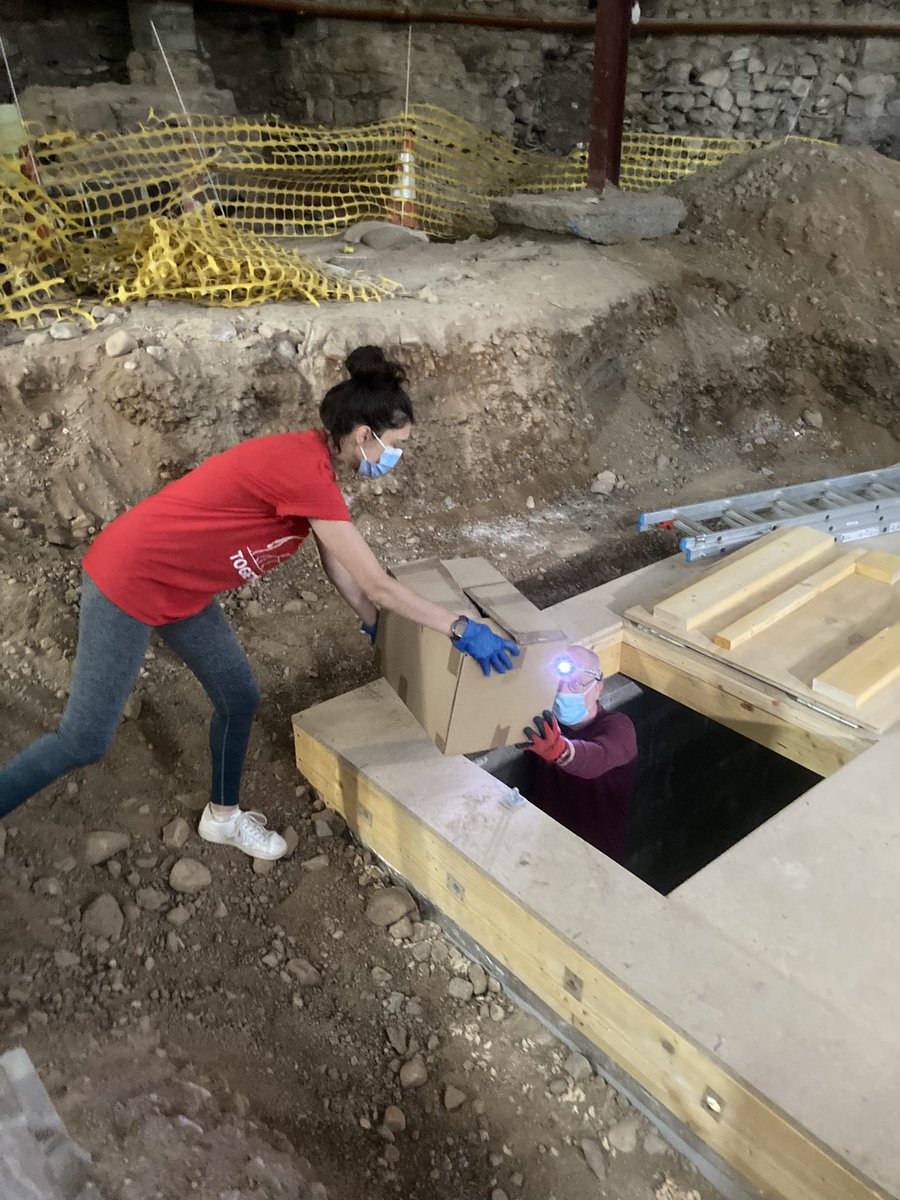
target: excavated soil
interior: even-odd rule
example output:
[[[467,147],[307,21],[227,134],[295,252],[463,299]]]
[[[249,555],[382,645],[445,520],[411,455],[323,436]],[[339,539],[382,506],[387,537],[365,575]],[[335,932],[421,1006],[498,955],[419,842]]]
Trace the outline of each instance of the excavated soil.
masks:
[[[63,703],[76,632],[80,557],[96,528],[208,454],[246,436],[309,424],[347,349],[374,340],[406,362],[420,422],[399,470],[380,484],[350,486],[357,523],[385,563],[435,555],[484,554],[544,606],[675,550],[670,536],[636,534],[641,510],[892,464],[899,456],[896,212],[900,209],[900,166],[869,152],[800,145],[759,152],[682,185],[690,216],[681,234],[661,242],[608,248],[505,231],[493,240],[356,253],[358,263],[403,282],[406,296],[389,304],[316,310],[296,304],[226,312],[157,301],[97,314],[103,326],[68,339],[0,332],[0,456],[0,757],[54,725]],[[160,646],[151,650],[132,706],[106,761],[53,786],[3,823],[0,924],[0,1046],[26,1044],[75,1136],[93,1153],[106,1200],[281,1197],[573,1200],[710,1200],[718,1194],[607,1084],[564,1064],[569,1051],[472,970],[480,995],[453,998],[470,966],[432,923],[416,919],[395,938],[365,920],[366,903],[383,876],[302,785],[291,759],[290,714],[372,678],[368,648],[308,551],[258,587],[242,589],[224,601],[265,693],[248,764],[245,803],[297,832],[297,850],[266,875],[192,835],[180,850],[164,844],[160,830],[177,816],[194,823],[206,787],[206,707],[200,688]],[[208,865],[213,882],[195,897],[178,898],[166,884],[171,864],[185,854]],[[125,923],[104,937],[86,931],[84,909],[102,892],[114,897]],[[98,829],[127,832],[130,843],[102,866],[85,862],[85,835]],[[104,343],[120,329],[135,337],[136,349],[110,359]],[[420,1054],[426,1082],[404,1088],[398,1071]],[[320,978],[302,985],[286,965],[298,957],[314,965]],[[383,1127],[389,1104],[403,1109],[406,1130]],[[596,1143],[598,1179],[585,1158],[583,1139]],[[464,1099],[447,1108],[450,1084]]]

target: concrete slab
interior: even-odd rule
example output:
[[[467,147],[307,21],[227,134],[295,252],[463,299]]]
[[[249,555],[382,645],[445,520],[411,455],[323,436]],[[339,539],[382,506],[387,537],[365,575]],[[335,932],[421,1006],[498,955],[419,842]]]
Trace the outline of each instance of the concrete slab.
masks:
[[[492,200],[492,213],[499,223],[555,233],[571,233],[597,244],[611,244],[664,237],[676,231],[686,215],[686,207],[679,198],[658,193],[627,193],[608,185],[600,197],[590,189],[577,192],[520,193]]]

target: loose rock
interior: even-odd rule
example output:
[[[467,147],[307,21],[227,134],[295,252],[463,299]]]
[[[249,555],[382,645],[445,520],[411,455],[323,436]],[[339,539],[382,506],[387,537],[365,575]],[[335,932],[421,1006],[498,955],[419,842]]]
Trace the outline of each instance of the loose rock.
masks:
[[[593,1070],[591,1063],[585,1056],[577,1052],[574,1052],[569,1055],[564,1064],[564,1069],[569,1076],[576,1082],[580,1082],[592,1076]]]
[[[407,1122],[404,1112],[397,1106],[391,1105],[386,1108],[383,1119],[383,1126],[393,1133],[400,1133],[405,1131]]]
[[[467,1095],[459,1089],[452,1085],[447,1085],[444,1091],[443,1100],[444,1106],[447,1111],[453,1111],[463,1105],[468,1099]]]
[[[468,980],[457,977],[453,977],[450,981],[448,987],[448,992],[450,996],[457,1000],[464,1002],[471,1000],[474,993],[474,989],[472,983]]]
[[[637,1146],[638,1118],[631,1117],[619,1122],[608,1131],[607,1139],[611,1147],[622,1154],[633,1153]]]
[[[391,925],[388,930],[391,937],[396,940],[408,940],[412,938],[413,934],[413,926],[408,916],[404,916],[398,921]]]
[[[399,1075],[400,1083],[403,1088],[417,1088],[425,1084],[428,1078],[428,1072],[422,1055],[418,1054],[402,1065]]]
[[[206,866],[196,860],[189,858],[182,858],[175,863],[170,873],[169,884],[172,889],[183,894],[193,894],[203,890],[211,883],[212,877],[210,872]]]
[[[399,887],[389,887],[377,890],[370,899],[366,911],[366,917],[373,924],[379,926],[389,926],[394,924],[403,917],[416,909],[415,900],[405,888]]]
[[[296,829],[292,826],[287,826],[283,832],[283,837],[287,845],[287,848],[284,857],[289,857],[296,851],[299,841],[299,835]]]
[[[59,321],[53,324],[49,330],[50,337],[55,340],[71,340],[81,336],[81,330],[79,326],[73,322]]]
[[[581,1140],[581,1147],[587,1164],[597,1179],[602,1181],[606,1179],[607,1171],[606,1157],[600,1145],[592,1139],[586,1138]]]
[[[386,1031],[387,1037],[392,1047],[398,1055],[404,1055],[407,1050],[407,1031],[401,1026],[389,1026]]]
[[[32,889],[35,894],[53,897],[59,896],[62,892],[62,888],[58,879],[52,876],[48,876],[37,879],[34,884]]]
[[[188,840],[192,828],[183,817],[177,817],[165,825],[162,831],[162,841],[165,847],[172,850],[180,850]]]
[[[664,1154],[671,1149],[668,1143],[661,1138],[655,1131],[651,1129],[644,1135],[642,1147],[645,1153],[652,1156],[658,1156]]]
[[[488,984],[488,980],[487,975],[484,969],[480,964],[474,962],[469,965],[468,972],[468,977],[473,987],[474,994],[478,996],[483,995],[487,992]]]
[[[157,911],[168,903],[169,898],[166,893],[151,887],[138,889],[135,895],[135,901],[142,910],[152,912]]]
[[[87,864],[93,866],[100,865],[118,853],[128,848],[131,839],[127,833],[112,831],[96,831],[88,834],[85,841],[84,854],[84,859]]]
[[[190,920],[191,914],[189,910],[182,905],[177,905],[166,914],[166,920],[171,924],[177,928],[182,926]]]
[[[60,948],[54,952],[54,960],[57,966],[62,969],[68,969],[79,965],[81,961],[80,956],[68,950]]]
[[[613,492],[616,482],[616,476],[614,472],[607,470],[597,474],[592,483],[590,489],[592,493],[604,496],[608,496]]]
[[[307,960],[300,958],[294,958],[287,961],[285,969],[302,986],[316,986],[322,982],[322,977],[319,971]]]
[[[121,329],[111,334],[105,342],[105,351],[107,356],[111,358],[117,358],[129,353],[136,349],[138,344],[134,337],[127,330]]]
[[[82,916],[82,927],[85,933],[97,938],[105,938],[109,940],[116,940],[121,934],[124,923],[123,913],[114,897],[108,893],[101,893],[85,910]]]

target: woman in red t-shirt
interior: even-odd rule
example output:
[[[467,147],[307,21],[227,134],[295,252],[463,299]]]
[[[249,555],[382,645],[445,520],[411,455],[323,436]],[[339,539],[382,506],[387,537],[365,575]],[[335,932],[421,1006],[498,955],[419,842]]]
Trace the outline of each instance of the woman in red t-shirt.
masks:
[[[214,457],[120,516],[100,533],[84,558],[78,644],[69,699],[58,728],[30,745],[0,769],[0,817],[69,770],[98,761],[107,750],[143,662],[153,630],[199,678],[213,705],[210,735],[212,778],[210,800],[200,819],[199,834],[208,841],[233,845],[254,857],[276,860],[286,852],[282,836],[266,829],[263,815],[238,808],[241,774],[259,693],[248,663],[215,596],[256,579],[292,556],[312,531],[326,573],[374,641],[378,610],[384,608],[448,635],[458,650],[477,659],[486,675],[507,670],[517,649],[481,623],[453,616],[388,576],[352,523],[334,472],[382,476],[400,460],[414,417],[401,366],[386,360],[378,347],[360,347],[347,358],[348,379],[327,392],[320,409],[323,430],[269,435],[241,443]]]

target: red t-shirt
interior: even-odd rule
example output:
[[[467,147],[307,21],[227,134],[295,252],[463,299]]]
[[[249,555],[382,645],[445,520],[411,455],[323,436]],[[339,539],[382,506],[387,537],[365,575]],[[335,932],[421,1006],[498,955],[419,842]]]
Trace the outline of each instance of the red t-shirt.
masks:
[[[152,626],[178,621],[202,611],[216,595],[262,576],[295,553],[310,532],[309,519],[351,520],[346,504],[336,482],[324,433],[311,431],[270,435],[245,441],[210,459],[120,516],[96,537],[82,564],[103,595],[135,619]]]

